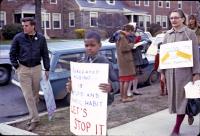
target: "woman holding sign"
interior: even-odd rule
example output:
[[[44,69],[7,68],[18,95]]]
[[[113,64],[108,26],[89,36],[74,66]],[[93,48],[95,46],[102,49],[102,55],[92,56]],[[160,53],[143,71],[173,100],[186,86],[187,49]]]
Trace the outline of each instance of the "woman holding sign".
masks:
[[[173,136],[179,135],[179,133],[180,127],[185,116],[186,110],[187,99],[185,97],[184,86],[189,82],[198,80],[200,71],[199,66],[200,66],[199,61],[199,54],[198,43],[197,38],[194,32],[185,25],[186,19],[186,18],[182,10],[178,9],[171,12],[169,17],[171,24],[172,28],[168,31],[167,31],[165,36],[164,39],[163,44],[170,43],[172,43],[182,41],[186,41],[191,40],[192,42],[192,49],[193,59],[192,57],[193,62],[193,66],[191,67],[170,68],[166,69],[161,69],[161,79],[164,83],[166,80],[166,83],[168,91],[169,111],[172,114],[177,114],[176,121],[175,125],[171,134]],[[163,46],[165,45],[161,45],[161,47]]]

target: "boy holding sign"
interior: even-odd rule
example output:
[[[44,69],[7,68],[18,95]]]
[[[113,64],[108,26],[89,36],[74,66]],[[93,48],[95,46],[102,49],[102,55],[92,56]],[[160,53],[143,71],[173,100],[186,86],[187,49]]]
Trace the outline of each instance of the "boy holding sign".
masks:
[[[107,70],[108,74],[109,83],[102,83],[96,79],[97,80],[89,81],[91,85],[85,84],[83,83],[88,82],[89,79],[80,79],[85,81],[81,83],[82,87],[78,88],[78,87],[73,86],[73,93],[71,94],[70,115],[70,130],[74,133],[78,135],[104,135],[106,132],[106,110],[108,109],[101,107],[107,107],[104,100],[106,100],[105,95],[103,92],[103,94],[98,92],[98,90],[102,90],[100,91],[110,94],[109,93],[114,90],[115,91],[119,89],[118,77],[113,68],[111,62],[104,56],[99,53],[99,51],[101,47],[101,39],[99,34],[95,32],[92,31],[87,33],[84,41],[85,43],[86,56],[85,57],[81,62],[85,62],[82,64],[77,64],[69,63],[71,64],[71,74],[73,82],[75,83],[74,76],[75,78],[74,73],[72,73],[72,72],[76,72],[82,68],[84,67],[84,71],[83,69],[82,72],[86,71],[90,71],[95,70],[93,71],[98,71],[99,67],[106,68],[102,65],[108,64],[109,72]],[[103,63],[101,64],[97,64],[100,66],[95,69],[87,66],[85,63]],[[69,81],[66,85],[66,90],[70,93],[72,90],[72,83],[70,79]],[[103,115],[94,119],[94,114],[98,115],[94,113],[103,113]],[[100,89],[94,89],[94,84],[98,83],[99,82],[100,82],[99,86],[97,85]],[[80,85],[79,78],[76,82],[76,86]],[[88,88],[83,91],[82,91],[85,86],[89,86]],[[84,75],[82,74],[77,76],[77,73],[76,77],[80,77]],[[85,76],[89,74],[89,72],[85,72]],[[100,118],[103,118],[104,121],[99,121]],[[101,76],[105,75],[107,73],[102,73]],[[109,102],[109,95],[108,96],[108,103],[110,103],[113,101]],[[105,98],[105,99],[100,99],[102,98],[100,97]],[[104,81],[108,79],[106,77],[106,79]],[[77,65],[82,65],[80,66]]]

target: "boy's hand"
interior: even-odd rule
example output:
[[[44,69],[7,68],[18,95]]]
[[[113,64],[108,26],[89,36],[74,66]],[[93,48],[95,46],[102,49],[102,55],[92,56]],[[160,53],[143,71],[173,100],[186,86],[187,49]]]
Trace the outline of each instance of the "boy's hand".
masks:
[[[68,79],[68,82],[66,84],[66,89],[67,93],[71,93],[72,89],[72,84],[71,79]]]
[[[107,93],[111,91],[112,89],[111,84],[109,83],[101,83],[99,86],[99,87],[102,91]]]

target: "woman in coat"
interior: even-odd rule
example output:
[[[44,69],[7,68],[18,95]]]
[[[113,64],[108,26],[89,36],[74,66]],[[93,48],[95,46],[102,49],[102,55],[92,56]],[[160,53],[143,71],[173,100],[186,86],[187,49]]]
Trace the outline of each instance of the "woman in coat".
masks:
[[[199,54],[198,43],[197,38],[195,32],[194,32],[185,25],[186,19],[186,18],[182,10],[178,9],[171,12],[169,17],[172,27],[172,29],[166,32],[166,34],[164,38],[163,44],[168,43],[183,41],[192,40],[193,56],[193,67],[178,68],[164,69],[161,70],[161,79],[164,83],[166,80],[166,83],[168,91],[169,111],[172,115],[173,113],[177,114],[176,118],[176,122],[172,132],[171,135],[174,136],[179,135],[179,133],[180,127],[185,116],[187,100],[185,97],[184,87],[188,82],[192,81],[196,81],[199,77],[200,70],[199,67]]]
[[[117,57],[117,59],[119,67],[119,72],[120,88],[121,98],[122,102],[129,102],[134,100],[133,96],[127,96],[127,92],[129,88],[130,84],[131,86],[133,82],[136,78],[136,73],[135,66],[133,58],[132,51],[134,44],[135,37],[133,31],[134,33],[134,28],[132,25],[128,24],[124,26],[124,31],[119,31],[119,38],[116,43]]]

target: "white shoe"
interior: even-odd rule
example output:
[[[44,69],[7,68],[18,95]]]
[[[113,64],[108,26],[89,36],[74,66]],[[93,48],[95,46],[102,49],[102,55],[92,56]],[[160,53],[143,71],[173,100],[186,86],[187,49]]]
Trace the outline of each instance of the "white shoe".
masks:
[[[131,90],[127,90],[127,96],[133,96],[133,92],[132,94]]]

